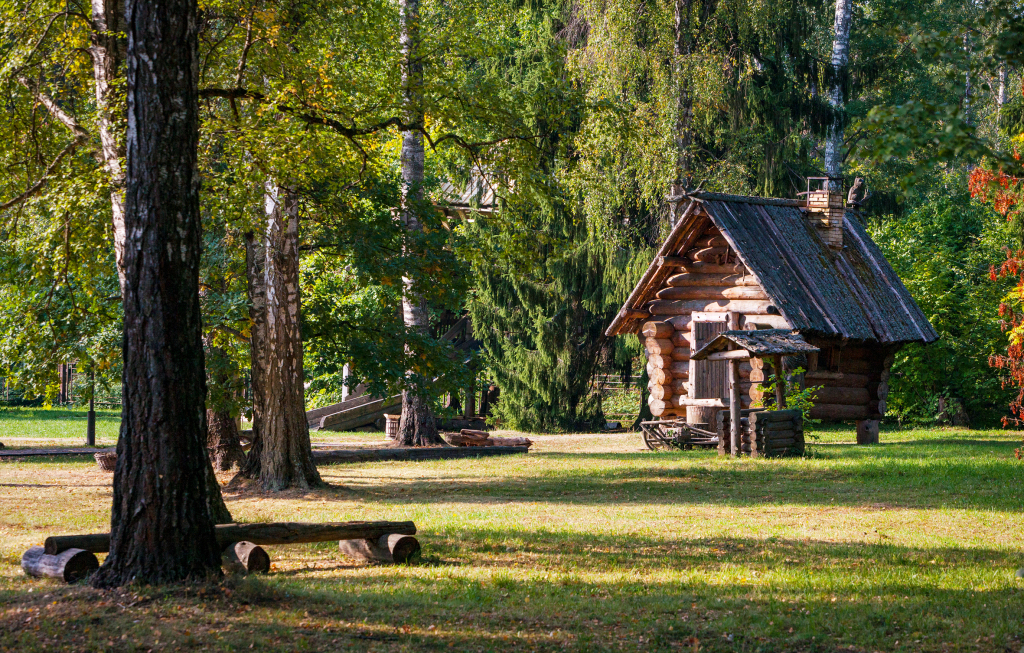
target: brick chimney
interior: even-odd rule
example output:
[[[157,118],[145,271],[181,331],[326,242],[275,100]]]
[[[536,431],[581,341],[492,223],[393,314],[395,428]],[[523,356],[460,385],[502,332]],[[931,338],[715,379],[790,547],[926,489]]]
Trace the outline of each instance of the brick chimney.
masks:
[[[846,201],[841,192],[831,191],[824,189],[806,192],[806,217],[816,228],[820,236],[831,249],[841,250],[843,246],[843,230],[846,208]]]

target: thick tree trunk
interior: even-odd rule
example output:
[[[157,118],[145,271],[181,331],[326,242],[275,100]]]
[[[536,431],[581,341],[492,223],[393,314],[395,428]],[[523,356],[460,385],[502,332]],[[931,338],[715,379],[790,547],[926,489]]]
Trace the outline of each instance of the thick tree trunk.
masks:
[[[835,112],[835,117],[829,127],[825,147],[825,171],[830,180],[829,189],[835,191],[842,191],[843,162],[842,147],[844,143],[844,120],[842,114],[845,101],[843,94],[843,81],[846,76],[849,54],[849,42],[852,19],[852,0],[836,0],[835,13],[834,36],[831,61],[833,76],[833,81],[829,96],[829,102]]]
[[[691,0],[675,0],[674,43],[674,60],[673,73],[676,98],[675,117],[675,177],[670,186],[670,195],[678,199],[674,202],[670,202],[670,226],[674,227],[679,218],[684,203],[677,201],[690,185],[691,164],[690,159],[690,150],[692,142],[691,124],[692,120],[692,99],[685,70],[685,60],[691,53],[690,22]]]
[[[406,123],[423,124],[422,91],[423,72],[419,56],[419,0],[400,0],[400,43],[402,50],[402,67],[403,97]],[[417,213],[424,208],[423,188],[425,152],[422,133],[415,130],[404,132],[401,154],[402,196],[401,216],[406,230],[411,233],[421,232],[423,227]],[[406,446],[418,446],[443,444],[437,429],[430,403],[426,396],[427,389],[418,385],[403,391],[402,413],[397,443]],[[414,291],[412,278],[404,278],[403,318],[406,328],[425,334],[429,332],[429,317],[425,300]],[[414,376],[409,372],[410,383]]]
[[[259,475],[263,446],[262,438],[266,380],[267,342],[266,290],[264,273],[266,253],[264,239],[250,232],[245,234],[246,248],[246,260],[247,292],[249,301],[250,331],[250,355],[252,403],[252,421],[253,441],[241,473],[242,477],[256,479]]]
[[[126,226],[123,352],[124,356],[122,426],[118,443],[111,522],[111,552],[91,582],[98,587],[114,587],[132,582],[161,583],[219,575],[221,562],[208,500],[210,468],[206,451],[205,372],[198,284],[201,234],[196,166],[198,134],[197,10],[195,0],[127,0],[126,11],[128,39],[128,102]]]
[[[229,411],[207,409],[208,441],[207,445],[214,471],[230,471],[236,464],[240,467],[244,464],[246,456],[241,446],[237,424],[235,419]]]
[[[258,455],[251,451],[249,457],[253,464],[246,467],[247,475],[257,480],[264,489],[279,490],[291,487],[306,488],[321,486],[322,482],[313,460],[304,402],[303,350],[300,326],[301,302],[299,283],[298,226],[298,197],[294,190],[268,184],[266,195],[267,226],[264,271],[266,330],[264,377],[261,381],[262,410],[259,434],[260,448]],[[258,463],[258,473],[249,472]]]
[[[117,0],[92,0],[92,21],[94,30],[91,34],[91,44],[89,49],[93,60],[95,94],[97,109],[97,124],[101,145],[100,157],[108,177],[116,262],[122,293],[125,285],[125,214],[123,190],[125,176],[120,160],[124,155],[124,148],[117,140],[117,123],[122,117],[120,110],[121,105],[113,89],[113,83],[117,78],[124,56],[125,45],[122,35],[124,28],[124,3]]]

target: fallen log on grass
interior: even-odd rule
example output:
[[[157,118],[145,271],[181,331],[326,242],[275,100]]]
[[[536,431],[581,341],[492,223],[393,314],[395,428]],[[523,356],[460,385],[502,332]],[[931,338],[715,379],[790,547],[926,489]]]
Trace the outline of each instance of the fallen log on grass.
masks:
[[[342,553],[354,559],[371,562],[394,563],[403,564],[416,562],[421,554],[421,548],[417,538],[407,535],[391,534],[375,539],[343,540],[339,541],[339,548]]]
[[[36,577],[43,577],[56,578],[68,583],[73,583],[85,578],[100,566],[94,553],[80,548],[69,548],[57,554],[48,554],[43,546],[33,546],[24,553],[21,559],[21,565],[26,574]]]
[[[414,522],[375,521],[371,522],[303,523],[224,524],[214,526],[218,544],[221,549],[238,542],[248,542],[259,545],[271,545],[318,542],[352,539],[375,539],[387,534],[415,535],[416,529]],[[74,548],[97,553],[110,551],[110,533],[52,536],[45,539],[45,553],[52,555]]]
[[[244,573],[267,573],[270,569],[270,557],[263,548],[251,542],[243,542],[230,543],[224,550],[222,554],[223,565],[228,571]]]
[[[313,451],[314,461],[318,463],[349,463],[391,461],[422,461],[519,454],[528,453],[528,446],[485,446],[483,447],[440,447],[328,450]]]
[[[524,447],[529,448],[533,444],[531,439],[523,437],[499,437],[491,436],[488,432],[468,429],[463,429],[457,434],[448,434],[444,436],[447,442],[456,447]]]

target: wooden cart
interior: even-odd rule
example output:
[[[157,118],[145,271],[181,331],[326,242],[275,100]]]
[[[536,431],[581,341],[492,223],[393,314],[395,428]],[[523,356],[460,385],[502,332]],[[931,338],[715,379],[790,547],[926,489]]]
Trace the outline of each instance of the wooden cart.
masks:
[[[687,424],[685,417],[641,422],[642,435],[645,445],[651,450],[662,450],[671,449],[690,450],[695,447],[706,448],[717,448],[719,443],[719,437],[716,432],[696,425]]]

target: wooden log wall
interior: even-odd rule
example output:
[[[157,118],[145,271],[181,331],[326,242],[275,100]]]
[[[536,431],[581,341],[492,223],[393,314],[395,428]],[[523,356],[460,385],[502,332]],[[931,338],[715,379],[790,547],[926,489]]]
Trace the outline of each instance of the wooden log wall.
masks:
[[[815,404],[810,413],[811,418],[829,420],[879,420],[885,415],[890,369],[894,359],[895,348],[875,344],[847,345],[843,347],[839,341],[822,340],[811,340],[822,349],[821,353],[809,357],[805,382],[806,386],[824,386],[815,394]]]
[[[688,387],[690,346],[687,334],[666,320],[652,320],[643,324],[642,330],[648,357],[647,370],[649,378],[648,388],[650,393],[647,401],[653,416],[667,418],[685,414],[685,409],[678,409],[678,403],[687,396]]]
[[[691,386],[689,358],[692,350],[692,314],[701,312],[728,313],[736,323],[729,328],[744,328],[755,324],[768,328],[789,328],[788,323],[778,313],[756,278],[745,268],[716,227],[710,224],[685,253],[672,261],[679,271],[669,276],[656,294],[656,299],[645,305],[651,316],[642,327],[642,335],[647,349],[650,398],[649,406],[655,417],[676,417],[686,415],[686,408],[679,404],[689,396]],[[757,387],[765,378],[761,361],[755,359],[740,365],[742,407],[747,408],[761,397]]]

